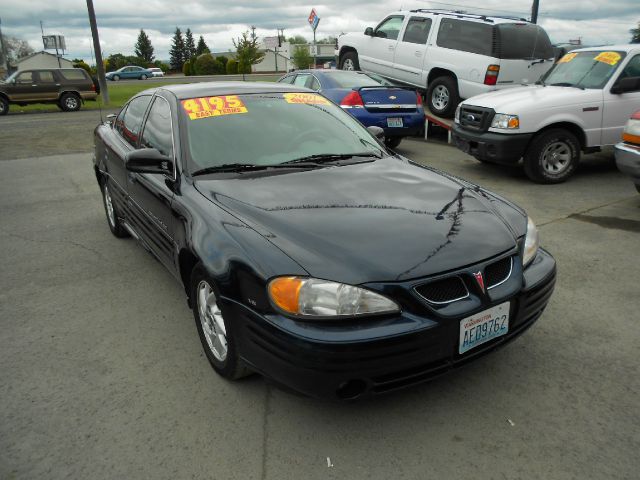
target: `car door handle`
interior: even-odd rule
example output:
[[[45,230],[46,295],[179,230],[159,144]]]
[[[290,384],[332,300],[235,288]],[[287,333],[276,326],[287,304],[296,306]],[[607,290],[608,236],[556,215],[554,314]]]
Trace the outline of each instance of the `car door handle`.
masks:
[[[395,48],[395,46],[391,45],[389,45],[388,48],[388,50],[394,50]]]
[[[420,51],[415,51],[415,53],[414,53],[416,57],[420,57],[422,54],[422,52]]]

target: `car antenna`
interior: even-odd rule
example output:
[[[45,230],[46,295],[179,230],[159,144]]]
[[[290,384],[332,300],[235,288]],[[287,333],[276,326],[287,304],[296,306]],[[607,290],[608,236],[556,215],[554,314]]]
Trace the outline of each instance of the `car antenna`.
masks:
[[[97,100],[99,109],[100,117],[100,124],[104,123],[103,119],[102,106],[102,91],[98,96]],[[90,45],[90,51],[93,62],[96,66],[97,69],[97,64],[93,50],[93,49]],[[94,90],[95,88],[95,83],[96,83],[93,78],[94,77],[91,77],[94,84]]]

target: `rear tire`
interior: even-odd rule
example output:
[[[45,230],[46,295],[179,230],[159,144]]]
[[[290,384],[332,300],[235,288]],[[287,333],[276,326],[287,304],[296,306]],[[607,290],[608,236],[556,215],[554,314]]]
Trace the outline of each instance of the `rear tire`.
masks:
[[[358,56],[356,52],[351,51],[344,54],[340,60],[339,69],[343,70],[352,71],[359,71],[360,69],[359,63]]]
[[[145,80],[147,79],[147,75],[143,74],[140,78],[142,79],[140,80]]]
[[[527,176],[536,183],[551,184],[564,182],[576,171],[580,158],[580,144],[575,135],[564,129],[552,129],[535,136],[524,155],[524,169]]]
[[[80,109],[81,105],[81,100],[79,96],[75,94],[71,93],[65,93],[60,97],[59,104],[60,108],[64,111],[76,111]]]
[[[214,370],[223,377],[230,380],[235,380],[253,373],[240,358],[238,352],[236,339],[234,333],[236,329],[231,318],[223,311],[218,300],[220,296],[215,284],[207,274],[203,266],[199,263],[194,269],[191,276],[191,303],[198,333],[206,356]]]
[[[389,148],[394,149],[398,147],[401,142],[403,137],[385,137],[385,146]]]
[[[448,76],[443,76],[435,79],[428,85],[427,94],[427,104],[430,111],[434,114],[446,118],[453,118],[457,106],[460,102],[457,81],[454,77]]]
[[[0,96],[0,116],[4,115],[8,115],[7,114],[9,110],[9,102],[4,97]]]

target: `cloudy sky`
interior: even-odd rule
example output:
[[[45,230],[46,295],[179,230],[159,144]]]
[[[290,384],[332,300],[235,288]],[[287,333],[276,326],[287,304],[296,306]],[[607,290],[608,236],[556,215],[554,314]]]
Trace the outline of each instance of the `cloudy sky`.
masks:
[[[300,34],[310,39],[312,35],[307,20],[311,7],[315,7],[321,19],[317,32],[318,38],[343,32],[362,31],[367,26],[373,26],[389,12],[403,8],[452,8],[488,14],[502,14],[529,17],[532,0],[449,0],[453,3],[424,0],[324,0],[320,4],[300,1],[242,0],[94,0],[102,48],[105,56],[114,53],[132,54],[139,28],[143,28],[151,38],[158,59],[167,59],[174,27],[190,28],[196,36],[203,35],[212,51],[225,51],[233,48],[232,39],[255,24],[258,37],[276,35],[276,28],[284,28],[286,36]],[[548,32],[553,42],[563,42],[580,37],[586,45],[626,43],[631,39],[628,31],[640,21],[640,0],[540,0],[540,13],[539,22]],[[3,34],[26,39],[34,49],[41,50],[40,19],[44,24],[44,34],[63,34],[66,38],[68,59],[78,57],[91,60],[91,39],[85,0],[0,0],[0,17]]]

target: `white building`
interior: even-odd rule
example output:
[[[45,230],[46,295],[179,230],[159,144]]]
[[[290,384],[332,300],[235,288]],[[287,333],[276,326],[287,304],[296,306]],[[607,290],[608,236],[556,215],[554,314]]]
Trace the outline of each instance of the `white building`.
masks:
[[[19,59],[15,61],[13,66],[17,71],[33,69],[56,68],[73,68],[73,64],[71,61],[61,57],[56,57],[56,55],[44,51],[40,51]]]

